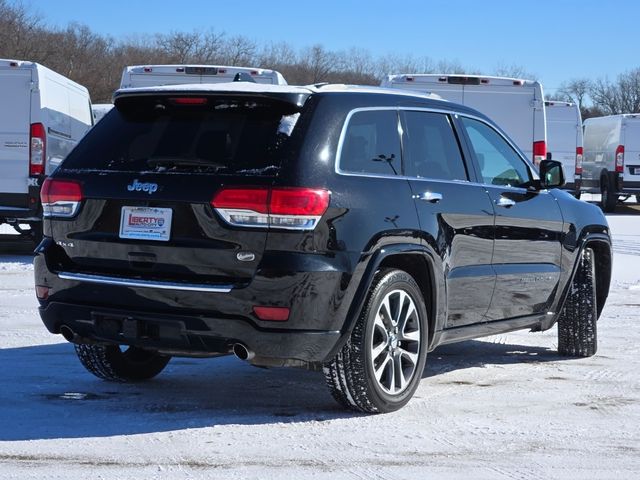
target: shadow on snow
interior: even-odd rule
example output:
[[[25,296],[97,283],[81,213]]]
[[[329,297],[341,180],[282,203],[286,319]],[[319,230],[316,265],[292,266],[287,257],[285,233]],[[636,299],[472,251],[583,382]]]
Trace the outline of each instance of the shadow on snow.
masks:
[[[86,372],[77,359],[71,344],[50,345],[0,349],[0,405],[0,441],[97,437],[158,432],[231,424],[254,425],[278,423],[309,422],[351,417],[356,414],[345,411],[331,398],[321,373],[298,369],[258,369],[231,357],[207,359],[174,358],[165,370],[154,380],[136,384],[111,383],[99,380]],[[444,346],[429,354],[425,377],[482,365],[556,361],[561,358],[549,349],[472,341]]]

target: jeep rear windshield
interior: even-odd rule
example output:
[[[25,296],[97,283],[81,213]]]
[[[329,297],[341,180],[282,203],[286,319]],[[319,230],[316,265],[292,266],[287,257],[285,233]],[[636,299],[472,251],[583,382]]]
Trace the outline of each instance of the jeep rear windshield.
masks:
[[[200,97],[143,97],[123,98],[85,137],[63,162],[61,170],[78,170],[144,172],[142,171],[266,175],[275,175],[279,169],[281,153],[293,132],[299,114],[298,107],[287,103],[264,99]]]

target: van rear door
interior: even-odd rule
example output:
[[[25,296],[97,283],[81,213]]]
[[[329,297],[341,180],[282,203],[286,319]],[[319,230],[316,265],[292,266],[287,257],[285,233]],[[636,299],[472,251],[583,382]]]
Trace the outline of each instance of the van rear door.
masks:
[[[621,134],[621,140],[624,146],[624,167],[623,182],[640,182],[640,116],[628,116],[623,121],[623,126]]]
[[[0,67],[0,205],[19,207],[27,207],[27,202],[29,167],[29,144],[32,70],[15,67]]]
[[[533,161],[533,144],[535,140],[535,113],[534,102],[536,98],[534,86],[526,85],[515,85],[513,80],[506,79],[500,80],[489,79],[490,84],[465,84],[464,89],[463,104],[478,110],[486,115],[504,130],[529,159]],[[544,135],[539,140],[545,141]]]
[[[579,111],[575,105],[571,104],[555,102],[546,102],[547,132],[548,142],[548,146],[547,150],[552,154],[552,159],[562,162],[564,168],[566,181],[569,186],[575,183],[576,147],[582,147],[581,134],[581,124]]]

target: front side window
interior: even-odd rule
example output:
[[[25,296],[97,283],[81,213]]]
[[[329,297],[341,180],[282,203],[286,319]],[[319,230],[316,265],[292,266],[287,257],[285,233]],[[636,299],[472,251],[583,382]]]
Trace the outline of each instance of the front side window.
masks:
[[[417,111],[404,112],[406,141],[405,146],[405,155],[406,175],[414,177],[448,180],[467,180],[467,174],[457,139],[452,128],[449,118],[446,114]]]
[[[348,172],[384,175],[402,175],[401,154],[397,112],[393,110],[382,110],[378,111],[360,111],[353,114],[350,119],[343,141],[340,160],[340,166],[341,170]]]
[[[532,180],[530,171],[526,164],[511,146],[493,129],[484,123],[470,118],[460,117],[467,134],[479,165],[483,183],[494,185],[517,187],[523,187],[529,185]]]

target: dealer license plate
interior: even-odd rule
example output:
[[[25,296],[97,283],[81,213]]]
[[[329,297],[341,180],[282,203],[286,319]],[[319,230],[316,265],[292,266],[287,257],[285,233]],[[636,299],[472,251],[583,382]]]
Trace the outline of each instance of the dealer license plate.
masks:
[[[162,241],[169,241],[171,231],[172,209],[166,208],[136,207],[123,206],[121,212],[121,219],[119,237],[125,239],[132,239]]]

